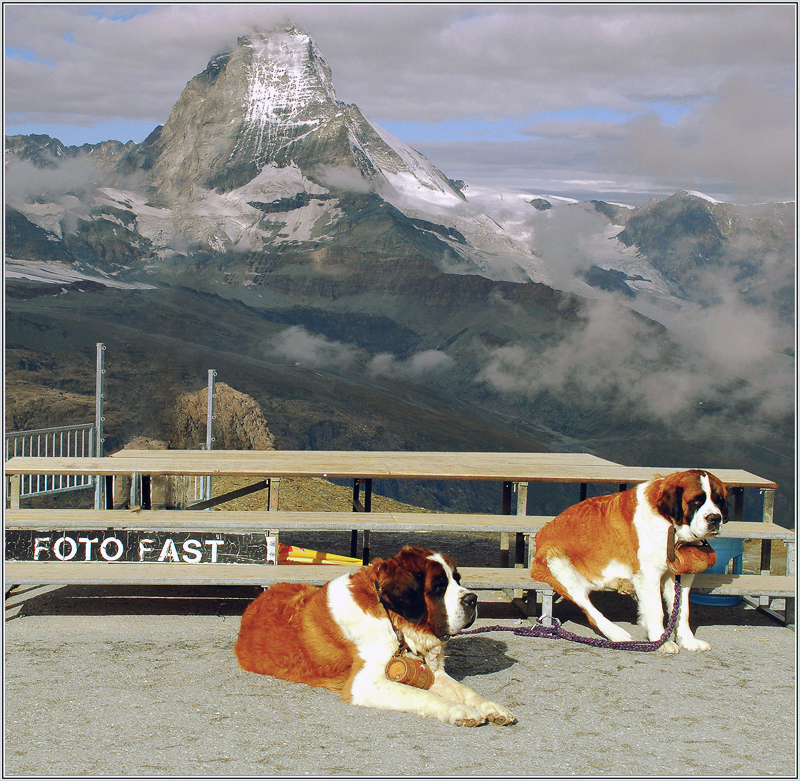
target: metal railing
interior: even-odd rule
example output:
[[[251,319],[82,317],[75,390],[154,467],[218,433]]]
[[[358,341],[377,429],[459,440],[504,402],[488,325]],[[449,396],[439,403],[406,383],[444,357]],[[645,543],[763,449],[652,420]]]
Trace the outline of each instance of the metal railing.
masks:
[[[42,457],[103,457],[103,433],[105,390],[104,379],[105,371],[104,352],[106,346],[102,343],[97,343],[96,402],[96,422],[26,431],[6,432],[4,462],[15,456]],[[111,490],[113,496],[114,484],[106,485],[104,480],[96,479],[94,475],[21,475],[19,482],[19,495],[14,497],[14,502],[19,498],[55,494],[95,487],[95,510],[106,505],[105,490]],[[207,437],[205,445],[201,445],[200,449],[212,449],[214,440],[213,431],[216,370],[210,369],[208,375]],[[212,476],[198,476],[193,479],[191,488],[187,485],[187,498],[191,503],[210,500],[212,493]],[[132,498],[141,494],[141,487],[135,475]],[[12,498],[11,481],[6,480],[6,498]]]
[[[5,433],[5,447],[4,462],[15,456],[41,457],[94,457],[97,437],[95,424],[90,423],[82,424],[26,431],[9,432]],[[40,496],[90,488],[95,485],[94,476],[90,475],[21,475],[20,496]],[[7,482],[7,496],[9,490]]]

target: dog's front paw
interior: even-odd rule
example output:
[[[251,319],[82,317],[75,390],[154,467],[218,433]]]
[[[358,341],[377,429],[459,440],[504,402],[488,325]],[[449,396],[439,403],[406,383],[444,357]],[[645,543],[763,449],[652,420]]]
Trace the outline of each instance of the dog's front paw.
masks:
[[[607,638],[613,642],[630,642],[633,638],[627,631],[616,625],[609,623],[610,624],[602,629],[603,633]]]
[[[679,643],[682,648],[688,651],[699,652],[707,651],[711,648],[710,644],[695,637],[689,638],[679,638]]]
[[[489,723],[498,726],[503,726],[512,724],[517,721],[515,716],[508,710],[502,706],[493,702],[488,701],[484,701],[477,707],[486,717]]]
[[[677,645],[672,641],[668,639],[658,650],[658,652],[664,654],[675,654],[679,653],[679,649]]]
[[[487,719],[485,715],[479,710],[470,706],[460,704],[454,704],[449,708],[445,718],[443,720],[456,726],[475,727],[485,723]]]

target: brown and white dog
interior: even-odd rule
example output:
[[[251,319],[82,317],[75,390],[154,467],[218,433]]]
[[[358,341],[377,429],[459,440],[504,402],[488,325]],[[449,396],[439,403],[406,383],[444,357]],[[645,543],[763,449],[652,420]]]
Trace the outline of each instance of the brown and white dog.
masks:
[[[406,546],[394,557],[385,561],[377,558],[369,566],[337,578],[322,587],[284,583],[269,588],[248,606],[243,616],[235,652],[241,667],[250,671],[338,691],[343,701],[362,706],[400,711],[434,717],[457,726],[476,726],[487,722],[499,725],[512,724],[516,719],[507,709],[483,698],[445,673],[444,641],[472,624],[476,616],[477,595],[461,587],[455,562],[447,556],[423,548]],[[416,688],[387,678],[386,666],[401,650],[423,661],[434,675],[430,689]]]
[[[719,479],[705,471],[689,470],[660,477],[624,492],[591,498],[569,508],[544,526],[535,536],[536,549],[531,571],[532,579],[549,583],[559,594],[568,598],[581,608],[595,627],[613,642],[632,640],[629,633],[606,618],[590,603],[589,592],[607,587],[618,587],[621,578],[632,581],[638,600],[639,622],[644,628],[650,641],[658,640],[664,632],[664,615],[661,591],[670,615],[674,604],[675,576],[668,570],[667,553],[670,528],[674,527],[675,543],[690,544],[718,534],[721,524],[727,521],[727,488]],[[682,585],[680,615],[677,627],[678,645],[686,650],[703,651],[710,649],[709,643],[695,638],[689,624],[689,590],[695,575],[686,574],[681,577]],[[677,653],[679,649],[671,640],[658,649],[665,653]]]

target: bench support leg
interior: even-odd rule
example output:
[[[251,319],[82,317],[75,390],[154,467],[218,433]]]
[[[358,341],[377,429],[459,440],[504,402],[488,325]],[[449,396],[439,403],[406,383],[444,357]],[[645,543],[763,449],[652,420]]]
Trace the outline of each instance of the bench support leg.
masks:
[[[500,532],[500,567],[507,568],[509,565],[510,533],[506,532]]]
[[[541,591],[542,602],[541,615],[543,625],[552,626],[554,595],[554,591]]]
[[[10,509],[20,509],[21,485],[22,476],[18,474],[9,476],[10,488]]]
[[[280,482],[280,478],[268,478],[268,511],[277,511],[279,503]]]
[[[769,524],[773,521],[775,490],[762,490],[763,498],[763,510],[762,521]],[[771,571],[771,548],[772,544],[771,540],[766,539],[761,542],[761,554],[760,575],[770,575]],[[770,600],[768,596],[762,596],[759,601],[760,605],[765,607],[770,604]]]
[[[784,622],[786,626],[795,627],[795,597],[787,597],[785,601],[785,609]]]
[[[352,503],[354,512],[371,512],[372,484],[372,478],[358,478],[353,480],[353,494]],[[369,563],[370,551],[370,531],[365,529],[363,532],[362,561],[365,566]],[[357,558],[358,549],[357,545],[358,541],[358,530],[351,530],[351,558]],[[362,504],[360,496],[362,484],[364,487],[364,499]]]
[[[362,555],[362,563],[365,567],[369,564],[370,556],[370,530],[364,529],[362,533],[363,534]]]
[[[266,564],[277,565],[278,563],[279,539],[279,530],[269,530],[266,534],[266,546],[267,550],[266,559]]]

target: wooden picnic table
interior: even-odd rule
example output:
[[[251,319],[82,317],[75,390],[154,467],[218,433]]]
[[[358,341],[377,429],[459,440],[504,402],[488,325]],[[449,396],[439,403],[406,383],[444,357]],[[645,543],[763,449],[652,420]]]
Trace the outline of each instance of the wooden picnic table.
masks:
[[[494,481],[503,483],[502,514],[511,514],[512,492],[517,489],[517,514],[526,515],[528,483],[571,483],[580,485],[580,499],[586,498],[588,483],[612,483],[620,489],[678,470],[674,468],[629,467],[586,453],[542,453],[395,451],[316,451],[148,450],[124,449],[107,458],[60,458],[14,457],[5,464],[6,474],[16,478],[28,474],[92,474],[113,477],[141,476],[146,483],[158,476],[207,476],[222,475],[261,478],[261,482],[193,505],[188,509],[207,509],[251,492],[270,489],[269,509],[277,509],[277,493],[272,488],[283,477],[353,479],[353,509],[370,512],[373,479],[412,480]],[[772,523],[775,483],[743,470],[715,469],[714,473],[734,490],[734,520],[743,520],[743,488],[758,489],[764,491],[763,522]],[[516,541],[518,560],[524,542],[519,534]],[[19,504],[12,484],[12,508]],[[368,553],[368,533],[365,529],[364,553]],[[353,529],[351,552],[355,555],[355,533]],[[113,497],[113,488],[107,486],[106,497]],[[113,508],[113,502],[107,498],[106,507]],[[144,507],[151,507],[145,498]]]
[[[281,451],[185,450],[130,450],[120,450],[109,458],[60,458],[14,457],[5,464],[6,475],[14,477],[31,474],[51,475],[92,474],[107,477],[141,475],[147,480],[155,476],[244,476],[268,478],[261,483],[197,505],[193,509],[205,509],[249,492],[269,487],[271,480],[278,481],[283,477],[316,477],[332,479],[352,479],[354,483],[354,509],[370,511],[372,479],[411,480],[493,481],[503,483],[502,512],[509,515],[512,490],[518,488],[518,513],[524,515],[528,483],[571,483],[580,485],[580,499],[586,498],[588,483],[613,483],[620,489],[652,479],[657,474],[665,475],[679,468],[630,467],[584,453],[533,453],[402,451]],[[743,470],[714,468],[713,473],[734,490],[735,520],[742,520],[744,487],[764,491],[763,521],[771,523],[776,483]],[[363,504],[359,495],[362,485],[365,491]],[[12,507],[16,490],[12,483]]]
[[[107,458],[58,458],[14,457],[5,464],[6,476],[12,480],[10,528],[33,529],[46,520],[60,528],[79,529],[97,525],[115,529],[210,529],[231,532],[259,528],[276,537],[280,529],[351,529],[351,555],[355,556],[355,526],[364,530],[363,561],[369,560],[369,529],[415,533],[435,531],[492,531],[501,533],[501,568],[469,572],[475,587],[502,586],[519,594],[526,585],[530,595],[537,589],[550,601],[553,593],[530,580],[526,570],[509,568],[509,538],[516,537],[516,566],[524,566],[525,541],[549,519],[525,515],[528,483],[579,484],[582,499],[589,483],[614,484],[615,490],[677,471],[682,468],[631,467],[584,453],[535,453],[327,451],[123,450]],[[137,512],[114,508],[114,489],[110,484],[106,487],[107,509],[98,511],[45,511],[19,511],[19,483],[21,475],[51,475],[90,474],[113,478],[136,478],[141,484],[155,478],[175,476],[231,476],[260,478],[254,485],[175,511],[159,511],[144,502]],[[503,501],[500,515],[369,513],[373,479],[487,481],[503,483]],[[793,534],[772,525],[775,483],[741,469],[710,469],[733,490],[733,522],[722,536],[762,539],[762,578],[746,586],[755,593],[769,594],[788,587],[769,575],[771,539],[787,540],[793,549]],[[353,508],[361,513],[321,513],[279,512],[272,492],[282,478],[352,479],[354,488]],[[141,579],[140,567],[124,563],[120,572],[100,562],[74,564],[75,573],[58,562],[6,562],[12,568],[14,583],[45,578],[51,583],[94,577],[105,583],[109,577]],[[268,488],[271,496],[264,511],[227,511],[208,514],[202,511],[243,494]],[[763,524],[742,524],[744,488],[760,490],[764,495]],[[197,576],[225,582],[232,577],[243,578],[246,570],[201,564],[216,569],[197,572]],[[249,567],[246,571],[268,583],[288,572],[282,564],[277,573],[265,574],[270,568]],[[741,587],[724,575],[722,582],[708,581],[715,594]],[[324,578],[327,566],[307,565],[305,578]],[[141,572],[160,578],[165,565],[148,564]],[[196,572],[190,567],[164,571],[179,582],[183,572]],[[518,493],[516,514],[512,515],[511,491]],[[793,615],[793,597],[787,597],[787,616]]]

